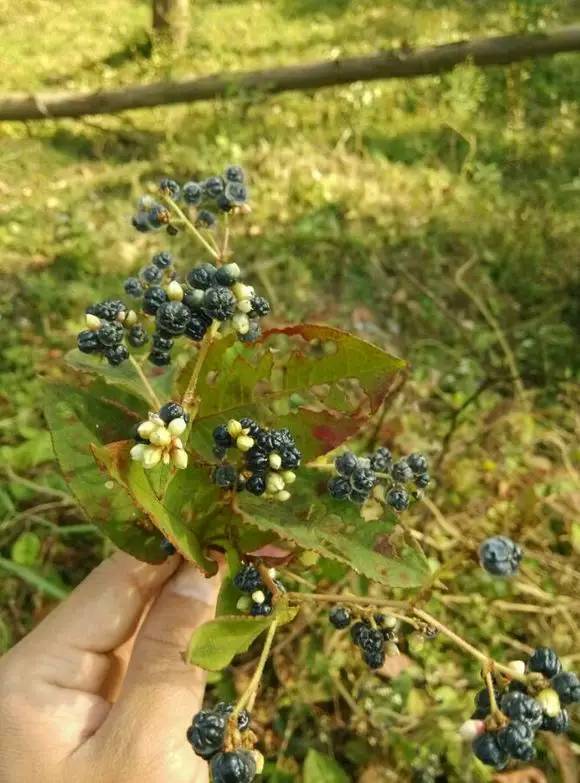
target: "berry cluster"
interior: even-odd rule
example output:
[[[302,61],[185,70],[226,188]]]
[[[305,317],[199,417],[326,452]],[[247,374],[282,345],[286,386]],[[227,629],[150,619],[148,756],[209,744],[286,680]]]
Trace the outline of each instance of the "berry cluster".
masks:
[[[385,499],[389,506],[400,513],[409,507],[412,498],[417,496],[416,489],[426,489],[430,481],[427,458],[422,454],[414,453],[394,463],[390,450],[381,446],[375,453],[367,457],[358,457],[352,452],[346,452],[336,457],[334,464],[337,474],[328,483],[329,494],[336,499],[347,499],[359,504],[364,503],[372,494],[379,499]],[[372,491],[382,483],[381,492]],[[416,490],[409,490],[412,484]]]
[[[351,610],[342,606],[337,606],[332,608],[329,614],[329,620],[335,628],[341,630],[350,626],[351,637],[355,645],[360,648],[365,663],[372,669],[378,669],[383,666],[386,656],[394,656],[399,654],[397,630],[399,626],[398,620],[391,615],[380,613],[375,613],[370,616],[362,616],[354,622]]]
[[[134,337],[142,328],[137,323],[137,316],[135,312],[129,310],[121,300],[106,300],[89,306],[86,310],[86,329],[80,332],[77,337],[77,346],[82,353],[100,355],[104,356],[111,366],[118,366],[129,358],[129,352],[125,344],[126,337],[131,345]]]
[[[473,753],[485,764],[500,769],[505,767],[510,759],[529,761],[536,756],[534,744],[536,731],[544,731],[559,734],[565,732],[569,725],[569,716],[566,707],[574,703],[580,703],[580,680],[575,673],[563,671],[561,661],[552,649],[541,647],[534,651],[526,664],[522,661],[514,661],[510,666],[520,675],[525,675],[525,680],[514,680],[502,689],[499,683],[494,683],[495,697],[501,713],[492,715],[490,692],[485,688],[476,695],[476,709],[471,719],[465,723],[461,730],[462,737],[472,740]]]
[[[157,413],[151,412],[148,419],[137,426],[135,437],[137,442],[130,452],[131,458],[135,461],[142,463],[145,469],[151,469],[160,464],[171,465],[179,469],[185,469],[188,464],[188,456],[183,446],[181,438],[187,427],[189,417],[179,403],[167,402]]]
[[[292,497],[287,487],[296,480],[295,470],[300,466],[302,456],[293,436],[288,429],[270,430],[261,426],[253,419],[246,417],[239,421],[232,419],[227,424],[218,426],[213,433],[215,456],[223,462],[214,470],[214,480],[217,485],[226,489],[246,490],[255,495],[269,497],[283,502]],[[237,466],[224,461],[228,450],[236,448],[242,455],[242,464]]]
[[[158,184],[162,203],[147,194],[139,199],[137,212],[132,218],[132,225],[138,232],[148,232],[165,227],[169,234],[176,234],[178,229],[166,204],[182,204],[188,209],[195,209],[195,224],[201,228],[212,228],[216,222],[215,210],[222,213],[229,213],[233,211],[248,212],[248,192],[243,169],[236,165],[229,165],[222,174],[212,176],[202,181],[187,181],[181,186],[172,178],[165,178]]]
[[[503,536],[497,536],[486,539],[479,548],[479,555],[481,566],[489,573],[496,576],[510,577],[515,575],[518,571],[523,555],[523,551],[520,545],[514,542],[510,538]]]
[[[244,594],[238,602],[237,607],[240,611],[249,612],[250,616],[261,617],[270,615],[273,610],[273,595],[270,589],[266,586],[258,569],[252,564],[244,564],[234,578],[234,585]],[[285,587],[276,577],[276,569],[269,569],[268,575],[279,592],[285,592]]]
[[[246,710],[241,710],[237,716],[237,720],[233,721],[234,704],[220,702],[211,710],[202,710],[194,716],[186,736],[195,753],[209,763],[212,783],[251,783],[257,774],[261,774],[264,762],[262,754],[253,748],[256,738],[250,728],[251,717]]]

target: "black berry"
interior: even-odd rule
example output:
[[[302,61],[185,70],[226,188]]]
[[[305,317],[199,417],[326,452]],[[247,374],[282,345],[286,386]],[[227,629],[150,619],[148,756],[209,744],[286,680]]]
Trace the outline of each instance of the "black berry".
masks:
[[[111,366],[118,366],[129,358],[129,353],[125,346],[121,345],[115,345],[115,346],[108,348],[103,352],[108,361]]]
[[[500,706],[503,713],[512,720],[528,723],[536,730],[541,725],[543,715],[541,705],[529,695],[519,692],[510,692],[503,695]]]
[[[351,614],[348,608],[337,606],[331,609],[329,613],[329,619],[331,624],[337,629],[343,629],[349,626],[351,622]]]
[[[168,366],[171,362],[171,356],[169,352],[154,349],[149,353],[148,360],[154,365],[159,367]]]
[[[184,201],[188,204],[196,206],[200,203],[203,197],[203,191],[201,186],[198,182],[190,181],[184,184],[182,190],[182,196]]]
[[[162,406],[158,413],[159,416],[165,424],[168,424],[175,419],[179,418],[183,418],[188,422],[189,416],[185,412],[182,406],[176,402],[170,401]]]
[[[260,496],[265,493],[266,487],[266,480],[263,474],[256,473],[247,479],[246,483],[246,487],[247,491],[256,496]]]
[[[401,460],[395,463],[394,463],[391,469],[391,474],[394,480],[401,483],[405,483],[411,481],[413,478],[413,472],[411,468],[405,460]]]
[[[115,346],[120,345],[123,340],[124,332],[122,325],[117,322],[106,322],[98,329],[97,334],[99,342],[106,348],[111,348]]]
[[[233,580],[235,586],[241,591],[250,594],[263,587],[262,579],[257,568],[251,564],[244,564],[236,575]]]
[[[158,286],[152,286],[146,290],[143,297],[143,308],[144,312],[150,315],[155,315],[160,306],[166,302],[168,298],[167,294],[164,289]]]
[[[151,265],[146,267],[141,271],[141,277],[146,283],[151,284],[156,284],[160,283],[163,277],[163,271],[155,265]]]
[[[234,466],[229,464],[225,464],[217,467],[214,472],[214,481],[217,486],[229,489],[235,487],[237,483],[237,472]]]
[[[172,265],[173,261],[172,257],[170,253],[166,251],[160,251],[154,255],[152,259],[152,263],[157,267],[162,270],[166,270]]]
[[[551,687],[557,692],[563,705],[568,705],[574,703],[580,702],[580,681],[577,675],[572,672],[561,672],[551,679]]]
[[[227,724],[227,715],[222,712],[203,710],[194,716],[192,723],[187,732],[187,738],[193,749],[197,755],[205,759],[209,759],[219,752],[223,746]]]
[[[198,342],[202,340],[207,332],[208,326],[204,319],[201,318],[196,315],[190,317],[185,330],[185,335],[195,342]]]
[[[419,489],[425,489],[429,484],[431,479],[429,473],[423,473],[415,476],[414,482],[416,487]]]
[[[484,764],[500,769],[504,768],[507,764],[509,760],[508,754],[500,747],[496,733],[490,732],[486,732],[475,739],[472,744],[472,749],[475,756]]]
[[[232,437],[229,433],[225,425],[220,425],[214,429],[213,434],[213,439],[216,445],[221,447],[228,448],[233,447],[234,441]]]
[[[405,511],[409,507],[410,499],[408,494],[405,489],[395,487],[388,492],[387,497],[387,503],[395,510],[399,512]]]
[[[527,667],[529,671],[541,673],[549,679],[557,675],[562,669],[562,665],[560,660],[556,653],[550,648],[544,647],[540,647],[533,652],[528,661]]]
[[[123,312],[127,310],[125,304],[120,300],[106,300],[90,306],[85,310],[87,314],[92,314],[104,320],[113,321]]]
[[[169,197],[173,200],[178,200],[180,193],[180,188],[177,182],[172,179],[168,178],[163,178],[159,184],[159,188],[161,192]]]
[[[184,333],[191,318],[191,312],[185,305],[177,301],[171,301],[165,303],[159,307],[156,316],[156,322],[159,329],[168,334],[174,336],[180,335]]]
[[[136,298],[140,298],[143,294],[143,287],[140,281],[137,277],[131,277],[124,281],[124,291],[129,295]]]
[[[162,552],[168,556],[174,555],[177,551],[174,545],[168,540],[164,538],[161,543],[161,548]]]
[[[328,491],[332,498],[339,499],[344,499],[349,498],[352,490],[350,482],[347,478],[340,476],[335,476],[328,483]]]
[[[77,337],[77,347],[82,353],[89,354],[99,353],[102,349],[101,343],[100,343],[96,332],[89,330],[84,330],[79,333]]]
[[[228,752],[221,752],[213,757],[210,763],[211,779],[214,783],[251,783],[256,775],[256,763],[253,756],[248,751],[240,750]]]
[[[156,331],[153,335],[152,342],[154,348],[160,351],[168,352],[172,349],[174,344],[174,340],[166,335]]]
[[[358,466],[358,459],[353,452],[346,452],[335,459],[335,467],[338,473],[342,476],[349,477]]]
[[[516,574],[523,556],[522,548],[510,539],[504,536],[496,536],[486,540],[481,544],[479,552],[480,560],[482,567],[491,574],[499,576],[512,576]]]
[[[377,478],[372,470],[361,467],[357,467],[350,476],[350,481],[352,486],[356,491],[369,493],[377,483]]]
[[[570,723],[569,715],[566,710],[562,710],[559,714],[554,717],[549,717],[544,712],[542,723],[540,729],[543,731],[548,731],[558,735],[568,731]]]
[[[264,471],[268,468],[269,462],[268,455],[256,446],[253,446],[246,454],[246,464],[248,468],[253,471]]]
[[[496,736],[498,744],[509,756],[519,760],[529,760],[533,755],[533,743],[535,734],[534,730],[530,724],[520,721],[511,721],[508,725],[498,731]]]
[[[209,210],[204,209],[200,210],[197,216],[196,225],[197,225],[203,228],[210,228],[214,226],[216,222],[216,216]]]
[[[204,308],[211,317],[219,321],[224,321],[231,317],[234,313],[236,308],[236,300],[230,289],[224,286],[216,286],[206,290],[203,303]]]
[[[139,348],[146,344],[149,338],[147,333],[143,326],[139,324],[136,324],[130,328],[127,339],[129,343],[132,347]]]
[[[203,182],[202,185],[204,193],[211,198],[217,198],[220,194],[224,192],[225,184],[224,179],[220,176],[212,176]]]
[[[376,472],[383,473],[387,472],[391,465],[392,461],[392,456],[390,450],[385,447],[379,447],[370,459],[370,467]]]
[[[226,168],[224,173],[225,179],[231,182],[236,182],[243,183],[245,178],[244,172],[241,166],[237,165],[231,165]]]
[[[191,270],[187,279],[192,288],[205,290],[213,284],[216,273],[216,267],[209,263],[205,263]]]
[[[428,461],[426,457],[421,453],[415,452],[410,455],[406,458],[406,462],[411,469],[414,475],[425,474],[428,470]]]

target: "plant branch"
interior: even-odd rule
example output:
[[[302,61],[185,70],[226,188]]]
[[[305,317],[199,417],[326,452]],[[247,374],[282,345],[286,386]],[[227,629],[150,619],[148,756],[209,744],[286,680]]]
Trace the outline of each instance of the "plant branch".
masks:
[[[189,231],[197,238],[208,251],[214,259],[218,260],[220,259],[220,255],[205,238],[175,201],[168,196],[164,194],[162,197],[165,202],[180,218]]]
[[[259,659],[258,663],[251,680],[246,690],[237,703],[230,720],[235,722],[242,710],[246,708],[251,711],[253,707],[259,686],[270,652],[277,628],[277,620],[273,620],[269,628],[267,637]]]
[[[197,412],[198,406],[198,402],[196,398],[196,390],[201,370],[211,345],[220,328],[220,322],[215,321],[212,325],[200,345],[193,370],[182,400],[183,406],[190,411],[192,422]]]
[[[150,403],[152,403],[157,412],[161,407],[161,403],[156,393],[144,372],[141,366],[134,357],[131,355],[129,359],[140,378],[148,394]]]

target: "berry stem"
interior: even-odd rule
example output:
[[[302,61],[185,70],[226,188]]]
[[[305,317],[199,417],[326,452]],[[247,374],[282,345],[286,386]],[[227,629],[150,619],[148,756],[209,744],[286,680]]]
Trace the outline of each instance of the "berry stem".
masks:
[[[229,219],[229,215],[226,213],[224,216],[224,228],[223,241],[220,255],[221,255],[222,262],[225,262],[228,252],[230,232]]]
[[[190,232],[199,240],[213,257],[214,259],[219,260],[221,255],[210,244],[173,199],[166,195],[163,195],[163,199],[181,219]]]
[[[269,628],[267,637],[259,659],[258,663],[251,680],[246,690],[237,703],[230,719],[234,724],[238,716],[245,707],[251,712],[256,698],[259,686],[270,652],[277,628],[278,621],[274,619]]]
[[[267,587],[268,591],[272,593],[272,602],[275,604],[279,596],[280,592],[278,587],[270,575],[269,570],[263,563],[258,563],[257,568],[259,573],[265,586]]]
[[[496,719],[505,720],[503,714],[499,708],[496,697],[495,689],[493,680],[492,671],[490,666],[486,666],[485,669],[484,679],[489,696],[490,704],[490,712],[492,717]]]
[[[141,366],[132,355],[129,358],[131,364],[133,365],[149,396],[149,400],[156,412],[161,408],[161,403],[156,393],[144,372]]]
[[[286,594],[289,600],[298,602],[309,601],[324,603],[338,603],[365,606],[388,607],[403,609],[408,609],[408,602],[393,600],[378,600],[374,598],[351,596],[343,594],[321,593],[312,593],[288,592]]]
[[[194,367],[182,400],[182,404],[190,413],[191,418],[190,425],[197,413],[198,405],[198,401],[196,398],[196,389],[201,371],[211,345],[220,328],[220,322],[215,321],[212,325],[200,345]]]

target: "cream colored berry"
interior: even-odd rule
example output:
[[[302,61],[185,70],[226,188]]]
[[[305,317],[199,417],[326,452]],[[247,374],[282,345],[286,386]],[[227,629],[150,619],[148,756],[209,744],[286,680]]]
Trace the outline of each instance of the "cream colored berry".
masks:
[[[282,461],[280,455],[274,452],[275,453],[270,454],[269,459],[269,463],[270,467],[274,470],[279,470],[281,466]]]
[[[236,446],[240,451],[245,452],[249,451],[253,447],[255,443],[254,439],[247,435],[240,435],[236,441]]]
[[[172,437],[176,437],[181,436],[185,431],[187,427],[187,424],[184,418],[180,417],[172,420],[169,424],[167,428]]]
[[[247,334],[250,328],[250,321],[247,315],[240,312],[235,314],[232,318],[232,326],[236,332],[242,335]]]
[[[161,427],[156,427],[151,434],[149,439],[150,439],[151,444],[158,446],[164,447],[168,446],[171,442],[171,435],[165,426]]]
[[[242,433],[243,429],[241,423],[234,419],[232,419],[227,422],[226,428],[230,436],[235,439],[239,437]]]
[[[281,474],[285,482],[285,484],[289,485],[293,484],[296,480],[296,474],[292,471],[283,471]]]
[[[174,280],[168,284],[166,291],[169,299],[173,301],[182,301],[184,297],[184,289],[178,281]]]
[[[266,484],[266,488],[269,493],[275,494],[284,490],[285,484],[283,479],[281,475],[276,473],[269,473]]]
[[[151,469],[155,467],[161,460],[163,452],[161,448],[154,446],[145,446],[143,460],[143,465],[145,469]]]
[[[188,456],[187,452],[183,449],[173,449],[171,456],[173,464],[177,469],[183,470],[187,468],[188,464]]]
[[[142,462],[144,458],[145,448],[146,448],[145,444],[138,443],[130,449],[130,453],[131,459],[138,462]]]
[[[96,316],[92,314],[86,314],[85,318],[86,324],[89,330],[94,331],[98,330],[101,326],[101,320]]]
[[[276,499],[280,502],[285,502],[289,500],[291,496],[291,493],[286,490],[283,490],[276,493]]]
[[[152,421],[147,421],[141,423],[138,427],[137,431],[140,437],[148,440],[155,429],[155,425]]]

